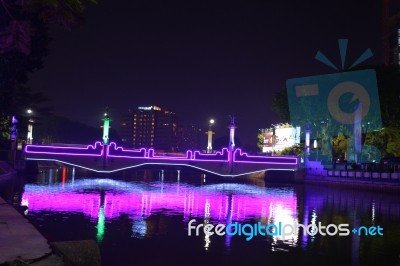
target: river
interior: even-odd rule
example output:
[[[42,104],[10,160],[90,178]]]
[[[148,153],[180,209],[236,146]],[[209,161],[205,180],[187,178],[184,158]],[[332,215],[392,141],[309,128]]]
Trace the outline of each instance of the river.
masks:
[[[274,185],[251,181],[217,180],[205,174],[181,171],[179,178],[176,171],[163,172],[143,170],[116,175],[96,176],[88,172],[66,167],[42,170],[40,174],[32,176],[27,175],[0,190],[3,197],[18,208],[24,205],[24,212],[27,217],[49,241],[61,241],[91,239],[98,243],[102,258],[102,265],[179,265],[183,264],[198,265],[258,265],[400,265],[400,196],[393,192],[378,192],[325,185]]]

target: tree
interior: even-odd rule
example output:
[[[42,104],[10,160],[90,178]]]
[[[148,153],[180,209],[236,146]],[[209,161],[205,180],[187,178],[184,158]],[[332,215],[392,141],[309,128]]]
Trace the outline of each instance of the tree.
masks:
[[[400,93],[399,89],[400,85],[400,68],[393,66],[380,66],[375,68],[377,75],[378,84],[379,92],[379,96],[382,122],[384,127],[389,127],[400,128]]]
[[[260,130],[257,135],[257,139],[258,139],[257,143],[257,147],[261,153],[263,151],[264,143],[264,132]]]
[[[333,157],[334,158],[338,158],[343,159],[345,158],[345,154],[347,150],[347,144],[348,142],[346,136],[341,133],[337,136],[332,138]]]
[[[301,156],[304,152],[304,144],[296,144],[290,147],[285,148],[279,152],[277,152],[277,155],[284,155]]]
[[[273,112],[275,112],[281,120],[282,123],[290,123],[290,115],[288,102],[288,98],[286,88],[284,89],[279,91],[275,93],[273,99],[271,108]]]
[[[398,89],[400,86],[400,72],[398,67],[392,66],[366,66],[358,68],[356,70],[369,69],[376,69],[381,117],[376,118],[382,120],[382,129],[376,131],[372,131],[368,127],[368,123],[362,125],[363,144],[376,147],[381,153],[383,157],[400,156],[400,92]],[[323,117],[318,114],[322,113],[309,104],[304,104],[300,101],[298,108],[303,117],[309,121],[301,121],[303,128],[305,123],[309,122],[312,132],[318,131],[318,136],[321,140],[321,154],[329,154],[332,150],[332,141],[338,155],[343,154],[344,146],[342,138],[336,139],[330,137],[343,135],[348,136],[348,143],[354,142],[353,131],[350,127],[340,126],[334,128],[330,117]],[[290,115],[289,111],[288,100],[286,91],[280,91],[274,95],[273,106],[272,110],[278,114],[283,119]],[[377,121],[366,121],[373,123]]]
[[[382,157],[400,157],[400,92],[398,88],[400,87],[400,69],[396,66],[379,66],[375,68],[377,75],[379,93],[380,107],[382,123],[382,129],[378,131],[369,132],[365,134],[364,143],[365,144],[373,146],[380,150]]]
[[[299,126],[304,129],[308,125],[312,133],[316,135],[318,131],[318,137],[321,138],[321,154],[330,157],[332,152],[331,137],[333,133],[334,128],[329,118],[324,116],[324,112],[320,110],[315,110],[316,106],[312,106],[304,99],[300,99],[295,114],[291,116],[289,108],[289,103],[288,96],[286,88],[276,93],[275,92],[272,106],[272,110],[281,118],[283,123],[292,123],[293,126]]]
[[[41,92],[33,92],[26,84],[28,80],[28,74],[43,67],[43,58],[48,54],[48,45],[50,41],[48,34],[48,26],[51,24],[59,24],[66,28],[70,29],[82,22],[82,15],[85,5],[90,2],[94,4],[95,0],[32,0],[28,1],[0,0],[0,128],[2,132],[0,138],[4,139],[8,137],[10,116],[17,115],[19,118],[19,132],[26,128],[25,119],[23,115],[27,108],[35,109],[35,114],[47,115],[51,108],[42,106],[47,100]]]

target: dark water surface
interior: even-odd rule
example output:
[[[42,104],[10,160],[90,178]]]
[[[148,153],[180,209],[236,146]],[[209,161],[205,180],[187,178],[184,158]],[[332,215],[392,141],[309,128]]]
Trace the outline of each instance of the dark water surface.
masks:
[[[158,172],[144,171],[130,173],[120,177],[112,176],[94,177],[87,173],[79,173],[72,168],[46,169],[46,171],[32,178],[27,178],[21,189],[8,198],[20,205],[27,206],[26,215],[50,241],[93,239],[99,244],[102,256],[102,265],[278,265],[399,265],[400,245],[400,196],[395,193],[386,193],[326,186],[303,185],[266,185],[262,182],[243,181],[239,183],[215,181],[210,177],[199,174],[181,172],[179,180],[176,172],[166,172],[162,178]],[[350,232],[348,236],[304,235],[302,230],[293,234],[286,228],[288,236],[276,235],[277,231],[270,231],[270,235],[262,236],[258,234],[248,241],[245,235],[206,236],[201,230],[199,236],[195,236],[195,230],[191,230],[192,235],[188,237],[188,224],[192,219],[196,220],[195,226],[201,223],[214,225],[231,223],[259,225],[312,224],[330,225],[349,224],[349,230],[362,226],[383,228],[382,235],[367,235]],[[333,225],[329,230],[335,232]]]

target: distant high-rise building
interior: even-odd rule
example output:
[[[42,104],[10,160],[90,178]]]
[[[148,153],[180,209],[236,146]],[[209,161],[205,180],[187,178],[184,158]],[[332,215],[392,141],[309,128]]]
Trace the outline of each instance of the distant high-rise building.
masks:
[[[388,0],[382,0],[382,46],[383,50],[382,53],[383,63],[386,65],[393,65],[400,66],[400,1]]]
[[[122,117],[121,121],[121,125],[119,133],[121,137],[122,145],[124,147],[133,147],[133,111],[130,109],[129,109],[127,114]]]
[[[121,130],[121,134],[124,144],[128,147],[143,148],[141,147],[149,148],[153,148],[159,151],[177,151],[177,121],[176,114],[170,111],[164,110],[157,106],[146,106],[144,107],[139,107],[135,110],[131,111],[123,120]]]
[[[183,152],[187,150],[200,150],[202,149],[201,145],[201,141],[204,136],[203,130],[198,126],[194,125],[186,125],[182,126],[178,127],[177,137],[178,151],[179,151]]]

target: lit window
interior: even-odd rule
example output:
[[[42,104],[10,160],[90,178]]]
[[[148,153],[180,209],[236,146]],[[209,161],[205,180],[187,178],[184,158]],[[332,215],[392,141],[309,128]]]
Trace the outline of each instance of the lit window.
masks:
[[[398,44],[400,47],[400,27],[398,30],[398,37],[397,35],[398,39]]]

